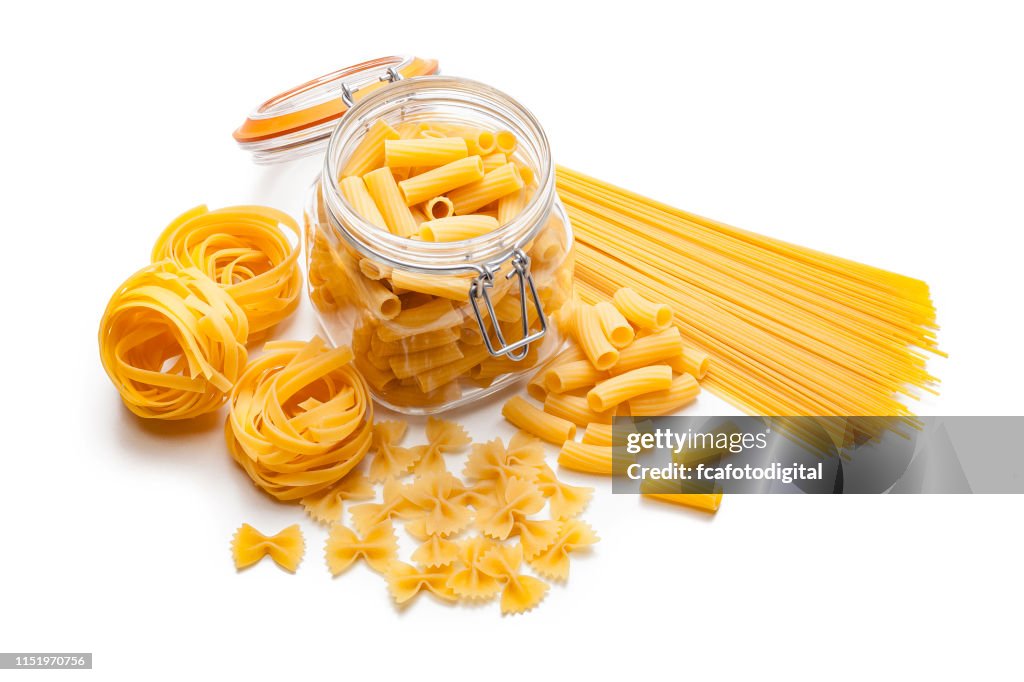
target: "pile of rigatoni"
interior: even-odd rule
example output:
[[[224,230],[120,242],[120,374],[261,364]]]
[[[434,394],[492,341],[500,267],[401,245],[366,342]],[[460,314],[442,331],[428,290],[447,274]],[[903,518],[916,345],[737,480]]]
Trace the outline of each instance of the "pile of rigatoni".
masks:
[[[655,416],[673,413],[691,403],[700,393],[699,381],[709,372],[709,355],[685,344],[667,304],[649,300],[627,286],[616,290],[610,299],[592,304],[576,301],[570,319],[560,321],[570,330],[573,340],[569,347],[542,367],[527,384],[529,396],[544,404],[539,408],[520,395],[506,402],[501,413],[514,425],[560,447],[559,466],[590,474],[610,476],[619,470],[612,423],[615,416]],[[679,493],[668,487],[641,491],[648,496],[709,511],[717,511],[722,494]],[[581,441],[575,440],[578,426],[586,428]]]

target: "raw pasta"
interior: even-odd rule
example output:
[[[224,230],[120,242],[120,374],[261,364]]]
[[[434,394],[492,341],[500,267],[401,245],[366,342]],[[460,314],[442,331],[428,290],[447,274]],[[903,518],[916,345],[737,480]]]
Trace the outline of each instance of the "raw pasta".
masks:
[[[310,517],[319,522],[327,524],[341,521],[344,500],[364,500],[373,499],[375,495],[373,485],[369,478],[361,473],[352,472],[330,487],[302,498],[300,502]]]
[[[341,524],[332,524],[325,548],[326,561],[331,574],[336,576],[347,570],[357,560],[361,558],[374,570],[381,573],[385,572],[397,555],[398,545],[394,530],[390,521],[383,521],[367,530],[363,537],[357,536],[355,532]]]
[[[401,606],[407,603],[423,590],[427,590],[443,600],[453,601],[458,598],[454,591],[447,585],[452,573],[451,566],[446,566],[430,568],[418,568],[400,561],[394,561],[390,565],[386,575],[389,591],[396,603]]]
[[[583,521],[576,519],[570,519],[560,523],[554,540],[541,552],[532,558],[526,556],[531,566],[541,575],[553,580],[563,581],[567,579],[569,574],[569,554],[575,552],[587,549],[598,541],[598,537],[591,527]]]
[[[502,409],[502,415],[514,425],[551,443],[559,445],[567,440],[574,439],[576,432],[576,426],[571,422],[547,413],[531,405],[521,397],[515,396],[506,402]]]
[[[100,323],[99,342],[103,367],[129,410],[140,417],[171,420],[188,419],[217,410],[226,400],[231,387],[241,374],[247,358],[248,321],[242,308],[225,290],[196,268],[182,269],[166,259],[143,268],[123,283],[111,298]]]
[[[331,313],[340,329],[328,329],[335,341],[360,346],[354,363],[382,405],[428,412],[466,397],[466,393],[497,386],[547,360],[557,350],[558,334],[530,344],[528,355],[520,361],[491,356],[484,343],[485,334],[495,344],[499,330],[507,343],[539,330],[540,318],[528,298],[525,302],[508,263],[495,273],[489,294],[497,315],[493,321],[485,308],[481,324],[470,304],[470,289],[475,273],[428,274],[366,257],[329,230],[314,230],[309,248],[310,298],[321,311]],[[350,174],[339,183],[343,200],[364,217],[373,212],[365,207],[367,194],[389,232],[418,240],[449,244],[480,237],[496,230],[525,210],[534,189],[525,186],[524,175],[528,171],[522,151],[494,152],[496,133],[459,124],[425,120],[397,123],[393,135],[382,126],[371,126],[378,134],[375,161],[356,176]],[[554,214],[524,249],[532,262],[531,268],[545,314],[559,331],[569,317],[572,277],[567,262],[572,258],[561,217]],[[328,224],[322,197],[311,208],[310,223]],[[511,131],[502,131],[502,138],[508,144]],[[446,162],[448,155],[469,154]],[[524,303],[528,313],[524,331]]]
[[[196,268],[225,289],[246,314],[250,341],[289,316],[297,307],[302,286],[302,276],[298,262],[299,228],[293,218],[278,210],[261,206],[234,206],[211,211],[203,204],[184,213],[170,223],[158,239],[151,253],[151,262],[169,259],[183,269]]]
[[[231,547],[235,565],[240,570],[249,567],[268,555],[281,567],[294,573],[304,556],[305,545],[301,530],[297,524],[288,527],[273,536],[265,536],[249,524],[243,523],[237,530],[232,539]]]
[[[501,610],[505,614],[523,613],[535,607],[548,593],[549,585],[543,581],[520,573],[523,557],[522,545],[501,545],[493,548],[480,560],[480,570],[504,584],[501,591]]]
[[[265,345],[263,354],[248,364],[231,393],[230,408],[225,430],[229,452],[258,487],[279,500],[298,500],[329,488],[339,481],[361,461],[371,444],[372,408],[363,380],[351,365],[352,353],[346,346],[329,350],[318,336],[308,342],[270,342]]]

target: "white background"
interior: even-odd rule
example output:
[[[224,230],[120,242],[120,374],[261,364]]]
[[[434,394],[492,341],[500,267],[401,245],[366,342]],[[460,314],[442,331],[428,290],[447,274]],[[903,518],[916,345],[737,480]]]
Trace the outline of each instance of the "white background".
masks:
[[[382,54],[407,53],[439,58],[446,73],[483,80],[519,98],[545,123],[557,161],[708,216],[925,279],[932,284],[949,360],[931,365],[943,381],[941,397],[918,407],[923,414],[1022,414],[1020,234],[1024,147],[1021,19],[1013,3],[663,3],[619,3],[220,3],[20,5],[6,10],[2,28],[4,200],[3,466],[0,470],[0,651],[95,651],[93,673],[53,673],[102,679],[228,675],[280,679],[592,678],[614,674],[694,679],[969,676],[973,679],[1019,675],[1023,497],[729,497],[715,518],[612,494],[603,480],[586,517],[603,538],[593,555],[574,561],[570,580],[529,615],[502,619],[495,603],[483,608],[448,607],[423,597],[401,614],[392,607],[380,578],[361,566],[333,581],[321,561],[324,533],[294,508],[273,503],[255,490],[224,452],[220,415],[191,426],[143,424],[126,413],[99,365],[95,334],[102,309],[115,286],[146,261],[153,240],[169,219],[194,204],[267,203],[297,215],[317,160],[269,169],[254,166],[229,135],[256,104],[284,88],[343,65]],[[227,548],[232,532],[243,520],[269,532],[300,521],[308,539],[307,558],[294,577],[266,562],[236,575]],[[512,433],[489,404],[462,418],[479,438]],[[317,330],[307,301],[278,336],[305,339]],[[704,395],[697,410],[728,409]]]

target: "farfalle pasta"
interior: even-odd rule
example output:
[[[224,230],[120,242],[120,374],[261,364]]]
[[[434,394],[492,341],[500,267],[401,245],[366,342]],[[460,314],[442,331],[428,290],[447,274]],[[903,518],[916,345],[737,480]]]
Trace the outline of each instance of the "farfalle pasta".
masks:
[[[340,521],[342,517],[344,500],[369,500],[375,497],[373,485],[367,476],[360,473],[353,472],[345,476],[342,480],[330,487],[302,498],[300,502],[310,517],[319,522],[328,524]]]
[[[426,426],[427,445],[422,449],[420,458],[415,465],[417,474],[441,473],[447,470],[443,455],[461,451],[470,444],[471,440],[463,427],[453,422],[429,417]]]
[[[487,553],[498,545],[493,541],[483,537],[477,536],[460,541],[457,546],[456,558],[458,562],[448,579],[448,586],[458,597],[471,600],[480,601],[491,599],[501,591],[503,584],[498,578],[482,570],[482,562]]]
[[[463,502],[465,487],[456,477],[445,471],[427,474],[409,485],[403,492],[404,496],[410,507],[414,508],[422,515],[425,532],[430,535],[449,535],[465,529],[472,520],[472,514]]]
[[[593,495],[594,489],[586,486],[574,486],[560,481],[551,468],[545,465],[537,476],[537,487],[548,500],[551,517],[557,520],[561,520],[577,516],[585,509]]]
[[[480,570],[502,583],[501,598],[501,609],[504,614],[522,613],[530,610],[542,601],[550,588],[546,582],[519,572],[523,561],[523,551],[520,544],[513,545],[500,545],[491,549],[480,561]]]
[[[374,455],[370,462],[369,475],[370,480],[374,482],[381,482],[388,479],[402,476],[408,471],[422,454],[420,450],[415,448],[405,448],[398,445],[404,436],[407,429],[407,423],[402,421],[380,421],[374,424],[371,446]]]
[[[504,540],[509,537],[518,522],[542,509],[546,500],[536,485],[527,479],[513,478],[496,491],[495,499],[477,509],[476,525],[482,533],[495,539]]]
[[[225,429],[228,448],[234,459],[261,489],[280,500],[298,500],[329,488],[338,482],[362,460],[370,445],[373,409],[363,380],[350,364],[352,353],[347,347],[328,349],[320,338],[316,337],[309,342],[268,342],[263,354],[247,366],[231,394],[230,409]]]
[[[349,510],[352,522],[357,531],[365,534],[372,527],[393,518],[409,518],[417,514],[405,497],[406,485],[392,478],[383,485],[383,499],[382,503],[369,502],[354,506]]]
[[[586,549],[598,541],[597,535],[589,525],[578,519],[570,519],[561,522],[553,540],[546,548],[532,557],[527,557],[532,567],[540,574],[550,579],[562,581],[568,579],[569,569],[569,554]]]
[[[450,565],[457,560],[459,553],[458,545],[454,541],[446,539],[440,535],[434,534],[429,536],[412,554],[411,559],[419,565],[424,567],[431,568]]]
[[[232,539],[231,546],[235,567],[240,570],[259,562],[265,556],[269,556],[281,567],[291,572],[295,572],[304,555],[305,541],[298,525],[291,525],[273,536],[265,536],[249,524],[243,523],[237,530]]]
[[[430,567],[419,568],[403,562],[396,561],[391,563],[386,575],[389,591],[397,605],[404,605],[422,591],[425,590],[444,600],[453,601],[458,598],[455,592],[447,585],[452,573],[452,566]]]
[[[361,558],[375,571],[382,573],[387,571],[391,563],[396,559],[398,548],[397,540],[391,521],[385,520],[371,527],[360,537],[352,529],[340,524],[332,524],[325,548],[326,561],[331,574],[336,576],[347,570],[356,561]]]

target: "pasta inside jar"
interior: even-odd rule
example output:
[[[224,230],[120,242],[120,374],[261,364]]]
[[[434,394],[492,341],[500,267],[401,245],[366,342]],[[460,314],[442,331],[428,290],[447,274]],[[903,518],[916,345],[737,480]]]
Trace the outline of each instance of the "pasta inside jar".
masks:
[[[572,315],[573,241],[570,224],[554,190],[553,164],[545,135],[533,115],[505,94],[471,81],[442,76],[405,80],[368,96],[347,113],[331,139],[322,175],[311,191],[306,213],[309,293],[327,335],[335,345],[352,345],[357,366],[380,404],[404,413],[433,413],[461,405],[515,382],[559,350]]]

